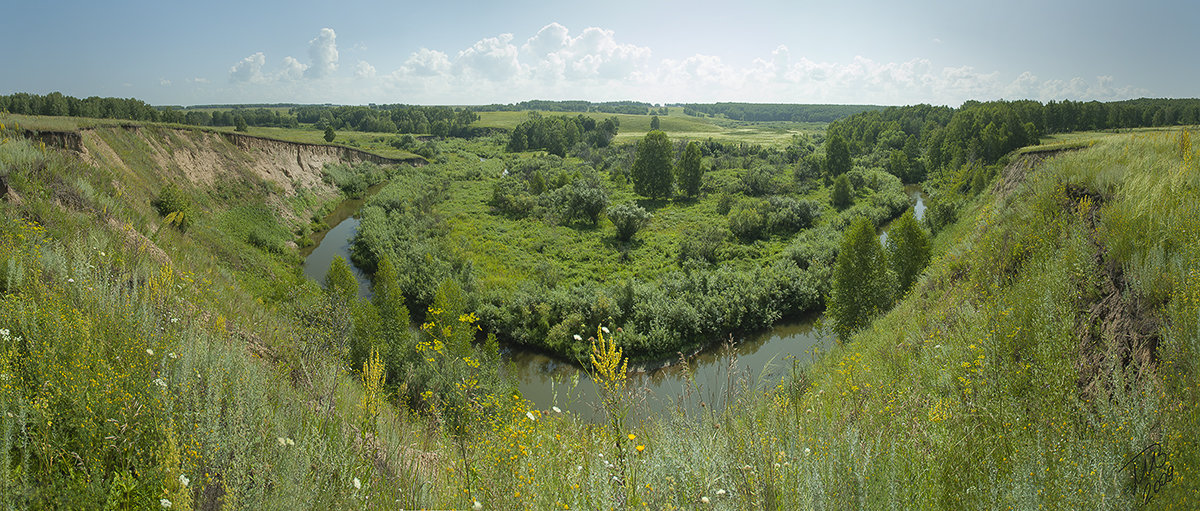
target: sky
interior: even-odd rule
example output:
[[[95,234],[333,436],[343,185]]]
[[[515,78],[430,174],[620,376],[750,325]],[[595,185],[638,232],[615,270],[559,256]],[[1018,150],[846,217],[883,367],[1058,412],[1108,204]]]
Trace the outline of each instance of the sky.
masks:
[[[1200,47],[1200,2],[1147,0],[1143,2],[1023,0],[996,2],[910,0],[905,2],[812,1],[522,1],[220,1],[193,2],[153,1],[76,2],[48,1],[9,3],[0,14],[6,49],[0,53],[0,94],[61,92],[67,95],[133,97],[158,105],[249,103],[390,103],[463,105],[518,102],[529,99],[610,101],[629,100],[662,103],[723,101],[900,105],[922,103],[956,106],[969,99],[1109,100],[1143,97],[1197,97],[1200,77],[1196,48]]]

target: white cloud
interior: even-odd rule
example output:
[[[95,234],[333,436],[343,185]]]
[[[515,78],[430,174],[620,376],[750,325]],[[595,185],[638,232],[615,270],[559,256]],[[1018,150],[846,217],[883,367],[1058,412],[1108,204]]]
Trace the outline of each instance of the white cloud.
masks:
[[[256,52],[231,67],[230,72],[231,80],[236,82],[251,83],[260,83],[264,81],[262,73],[262,68],[265,63],[265,55],[261,52]]]
[[[164,78],[159,80],[160,86],[162,86],[166,87],[172,85],[172,81]]]
[[[1119,86],[1111,75],[1090,80],[1068,77],[1042,78],[1027,72],[1014,77],[969,65],[944,66],[923,58],[900,61],[876,61],[864,55],[843,61],[822,61],[782,45],[753,59],[741,60],[724,55],[698,54],[683,58],[654,58],[651,48],[620,39],[614,31],[592,26],[574,34],[560,23],[550,23],[523,40],[510,32],[482,38],[462,49],[419,48],[389,73],[359,58],[349,72],[338,74],[339,57],[334,29],[324,28],[309,43],[310,64],[285,56],[280,69],[264,70],[265,56],[259,51],[230,68],[231,81],[240,84],[256,84],[263,99],[298,101],[370,102],[391,101],[446,104],[508,102],[530,99],[585,99],[597,101],[632,99],[653,102],[698,102],[731,101],[809,103],[940,104],[957,105],[968,99],[1119,99],[1149,94],[1145,90]]]
[[[288,56],[283,59],[283,69],[279,75],[279,79],[292,80],[298,80],[304,77],[305,71],[310,67],[302,63],[293,57]]]
[[[367,62],[363,61],[358,61],[355,72],[355,76],[359,78],[373,78],[376,74],[376,68]]]
[[[194,83],[209,83],[209,79],[201,77],[195,77],[197,78],[193,78],[190,80]]]
[[[306,76],[317,78],[325,77],[336,71],[338,63],[338,53],[336,45],[336,35],[333,29],[327,28],[322,28],[318,36],[309,42],[309,53],[312,63],[305,72]]]

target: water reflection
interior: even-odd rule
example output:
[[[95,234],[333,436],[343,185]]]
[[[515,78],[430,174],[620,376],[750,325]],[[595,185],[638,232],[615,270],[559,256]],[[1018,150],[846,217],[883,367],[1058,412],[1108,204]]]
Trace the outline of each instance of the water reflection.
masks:
[[[807,366],[820,353],[828,351],[832,346],[832,335],[817,326],[816,316],[799,321],[780,324],[764,332],[750,336],[732,345],[717,345],[689,357],[685,363],[655,364],[630,369],[630,386],[635,389],[635,415],[643,418],[670,412],[695,415],[707,408],[719,410],[730,396],[730,390],[751,387],[759,388],[776,384],[795,368]],[[540,408],[547,409],[556,406],[587,419],[600,418],[598,388],[588,374],[577,367],[535,352],[512,350],[505,356],[524,396]]]

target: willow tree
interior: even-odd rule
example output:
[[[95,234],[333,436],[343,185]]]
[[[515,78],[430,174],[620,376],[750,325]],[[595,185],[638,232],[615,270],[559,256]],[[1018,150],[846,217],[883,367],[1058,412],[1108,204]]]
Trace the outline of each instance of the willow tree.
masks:
[[[672,169],[673,150],[669,139],[663,131],[654,130],[649,132],[637,146],[634,162],[631,169],[631,175],[635,193],[654,199],[671,197],[674,179]]]

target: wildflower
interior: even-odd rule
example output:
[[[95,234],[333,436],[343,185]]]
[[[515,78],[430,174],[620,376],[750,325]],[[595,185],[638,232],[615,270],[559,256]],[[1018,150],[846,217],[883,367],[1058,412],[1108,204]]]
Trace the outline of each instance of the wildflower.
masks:
[[[72,278],[68,278],[67,281],[69,283],[73,283],[76,281]],[[164,499],[163,499],[164,501],[166,500]],[[168,503],[170,502],[168,501],[167,501]],[[168,507],[170,506],[165,506]]]
[[[9,329],[0,329],[0,336],[6,337],[6,338],[10,336],[10,333]]]
[[[583,467],[581,465],[577,465],[576,470],[577,468],[577,472],[582,470]]]
[[[811,455],[811,449],[806,447],[804,450],[804,453],[806,456]]]
[[[473,502],[472,509],[476,511],[478,511],[482,509],[483,508],[482,504],[478,501],[477,500]]]
[[[163,498],[164,499],[160,499],[160,503],[161,507],[166,508],[170,508],[172,504],[170,503],[172,502],[167,499]]]
[[[178,355],[174,352],[170,352],[168,356],[172,359],[177,359],[178,357]]]
[[[552,410],[556,413],[562,413],[562,410],[558,407],[556,406],[552,406]]]
[[[644,445],[638,445],[637,444],[636,449],[639,453],[644,451],[645,447]]]
[[[752,468],[750,465],[747,464],[742,467],[742,468],[744,471],[748,471],[753,469]]]
[[[355,477],[352,482],[356,490],[361,489],[361,484],[360,480],[356,477]]]
[[[631,433],[629,434],[628,435],[628,439],[631,440],[631,441],[636,439],[636,435],[635,435]]]
[[[710,499],[706,496],[702,496],[699,501],[703,504],[708,504],[710,503]]]
[[[716,493],[717,496],[722,496],[726,495],[727,491],[723,489],[719,489]]]
[[[294,440],[289,437],[285,439],[287,445],[290,446],[294,446],[295,444]]]
[[[154,355],[154,351],[152,349],[148,348],[145,350],[148,355],[152,356]]]
[[[99,255],[103,257],[107,255],[106,254],[104,251],[100,251],[99,254]]]
[[[161,378],[156,378],[156,379],[152,381],[157,385],[164,389],[167,387],[167,383]]]
[[[573,338],[574,338],[575,341],[581,341],[583,340],[581,336],[578,334],[574,334]]]
[[[277,442],[278,440],[279,445],[284,446],[286,445],[286,441],[285,438],[281,437],[277,437]]]
[[[179,479],[180,482],[183,487],[186,488],[188,487],[190,480],[184,474],[180,474]]]
[[[532,421],[536,421],[536,418],[532,412],[526,412],[526,414],[525,414],[528,419]]]
[[[609,334],[610,332],[608,328],[606,327],[601,327],[602,332],[606,334]]]
[[[172,318],[170,319],[171,323],[178,323],[179,319],[177,318]]]

